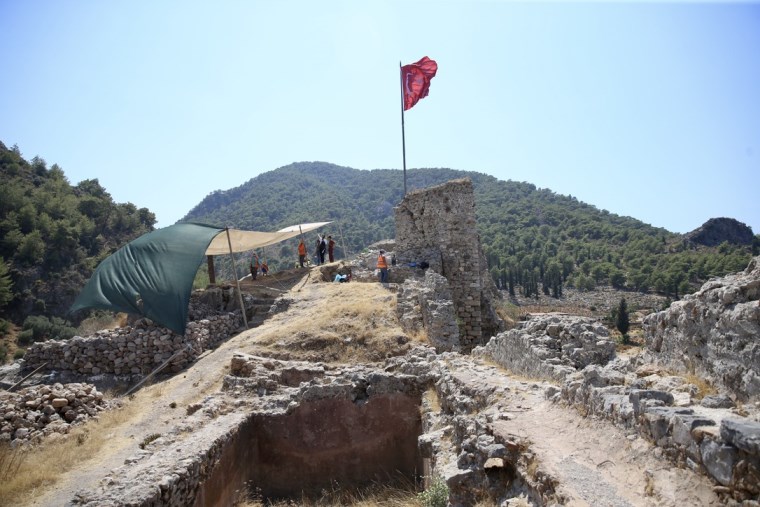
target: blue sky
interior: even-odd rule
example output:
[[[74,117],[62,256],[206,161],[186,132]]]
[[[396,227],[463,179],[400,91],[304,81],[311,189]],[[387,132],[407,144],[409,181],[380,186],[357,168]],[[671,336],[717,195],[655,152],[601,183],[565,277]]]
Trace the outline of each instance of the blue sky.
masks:
[[[359,169],[402,168],[398,62],[411,63],[427,55],[439,64],[429,95],[405,114],[407,168],[443,167],[484,172],[505,180],[525,181],[673,232],[688,232],[713,217],[733,217],[760,231],[760,3],[658,2],[356,1],[77,1],[0,0],[0,142],[17,145],[27,160],[37,155],[62,167],[72,184],[96,177],[117,201],[152,209],[161,228],[177,221],[213,190],[233,188],[255,176],[293,162],[324,161]]]

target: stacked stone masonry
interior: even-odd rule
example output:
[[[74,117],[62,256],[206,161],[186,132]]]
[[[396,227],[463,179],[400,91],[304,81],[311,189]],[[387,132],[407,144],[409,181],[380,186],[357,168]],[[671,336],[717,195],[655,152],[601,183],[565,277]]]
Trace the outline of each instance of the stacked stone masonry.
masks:
[[[198,321],[189,322],[184,336],[178,334],[145,320],[136,321],[135,325],[98,332],[92,336],[59,341],[51,340],[34,344],[28,348],[24,357],[25,368],[35,368],[47,363],[46,369],[68,371],[86,375],[111,374],[147,374],[174,356],[167,369],[173,372],[181,371],[206,349],[213,347],[233,334],[242,324],[240,313],[229,313],[207,317]]]
[[[446,278],[431,270],[427,270],[422,278],[407,278],[404,283],[399,287],[397,297],[397,312],[401,325],[406,332],[412,334],[418,333],[424,330],[428,338],[435,347],[437,352],[460,351],[459,338],[459,329],[456,324],[456,313]]]
[[[477,232],[473,186],[469,179],[461,179],[430,188],[409,193],[395,210],[396,240],[396,253],[401,264],[427,262],[432,270],[442,275],[448,280],[459,323],[461,349],[467,353],[473,348],[486,342],[499,328],[499,321],[490,303],[496,290],[490,277]]]

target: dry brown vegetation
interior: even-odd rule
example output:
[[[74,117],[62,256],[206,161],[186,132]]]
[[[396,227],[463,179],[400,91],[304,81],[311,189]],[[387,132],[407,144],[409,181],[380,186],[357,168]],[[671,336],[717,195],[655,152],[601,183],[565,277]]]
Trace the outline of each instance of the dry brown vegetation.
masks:
[[[54,484],[62,472],[96,455],[105,444],[111,442],[114,429],[122,425],[129,416],[124,408],[101,413],[98,420],[94,420],[85,425],[73,428],[68,435],[54,436],[47,437],[43,445],[22,449],[12,449],[6,444],[0,445],[0,505],[20,505],[23,499],[35,496],[36,492]]]
[[[356,507],[423,507],[418,498],[418,491],[415,485],[405,480],[401,485],[374,484],[360,490],[323,490],[318,497],[304,497],[293,499],[274,501],[257,498],[255,492],[247,498],[245,494],[241,494],[241,498],[233,505],[237,507],[282,507],[303,506],[336,507],[350,505]]]
[[[373,362],[405,353],[414,341],[428,340],[423,332],[411,337],[404,333],[398,325],[395,294],[390,292],[379,284],[369,283],[321,283],[304,285],[298,299],[287,312],[276,316],[256,334],[254,341],[246,351],[282,359],[297,359],[338,363],[355,362]]]
[[[683,375],[684,379],[689,383],[697,387],[697,393],[692,397],[697,400],[702,400],[706,396],[715,394],[718,392],[716,388],[710,384],[707,380],[693,373],[688,373],[690,374]]]

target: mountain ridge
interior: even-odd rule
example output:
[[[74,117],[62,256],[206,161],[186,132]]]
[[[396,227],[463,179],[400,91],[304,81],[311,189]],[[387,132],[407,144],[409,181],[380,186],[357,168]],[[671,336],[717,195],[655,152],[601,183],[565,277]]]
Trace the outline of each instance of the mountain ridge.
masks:
[[[504,181],[479,172],[439,168],[407,170],[407,186],[410,191],[465,177],[472,179],[476,195],[478,227],[494,278],[503,288],[519,286],[529,294],[566,284],[590,290],[599,283],[646,292],[651,289],[677,297],[711,276],[718,276],[746,266],[753,249],[760,247],[760,239],[755,238],[752,245],[721,244],[712,249],[685,241],[685,236],[652,226],[632,217],[621,216],[526,182]],[[252,178],[237,187],[211,192],[180,221],[202,221],[255,230],[272,230],[296,223],[334,220],[349,251],[355,252],[376,241],[394,237],[393,207],[403,198],[403,180],[401,171],[393,169],[360,170],[325,162],[294,162]],[[285,266],[293,254],[293,247],[285,245],[268,253],[276,267]],[[663,260],[667,254],[680,257],[674,267]],[[329,234],[335,225],[327,227]]]

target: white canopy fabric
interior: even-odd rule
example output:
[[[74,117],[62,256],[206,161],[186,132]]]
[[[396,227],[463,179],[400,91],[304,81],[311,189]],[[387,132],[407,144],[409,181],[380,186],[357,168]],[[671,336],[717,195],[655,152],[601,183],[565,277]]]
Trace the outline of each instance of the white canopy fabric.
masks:
[[[319,222],[313,223],[299,224],[287,227],[274,232],[245,231],[234,229],[229,229],[229,237],[232,247],[232,252],[235,253],[247,251],[257,248],[267,246],[278,243],[316,229],[332,222]],[[227,232],[223,231],[214,237],[206,250],[206,255],[221,255],[230,253],[230,248],[227,237]]]

